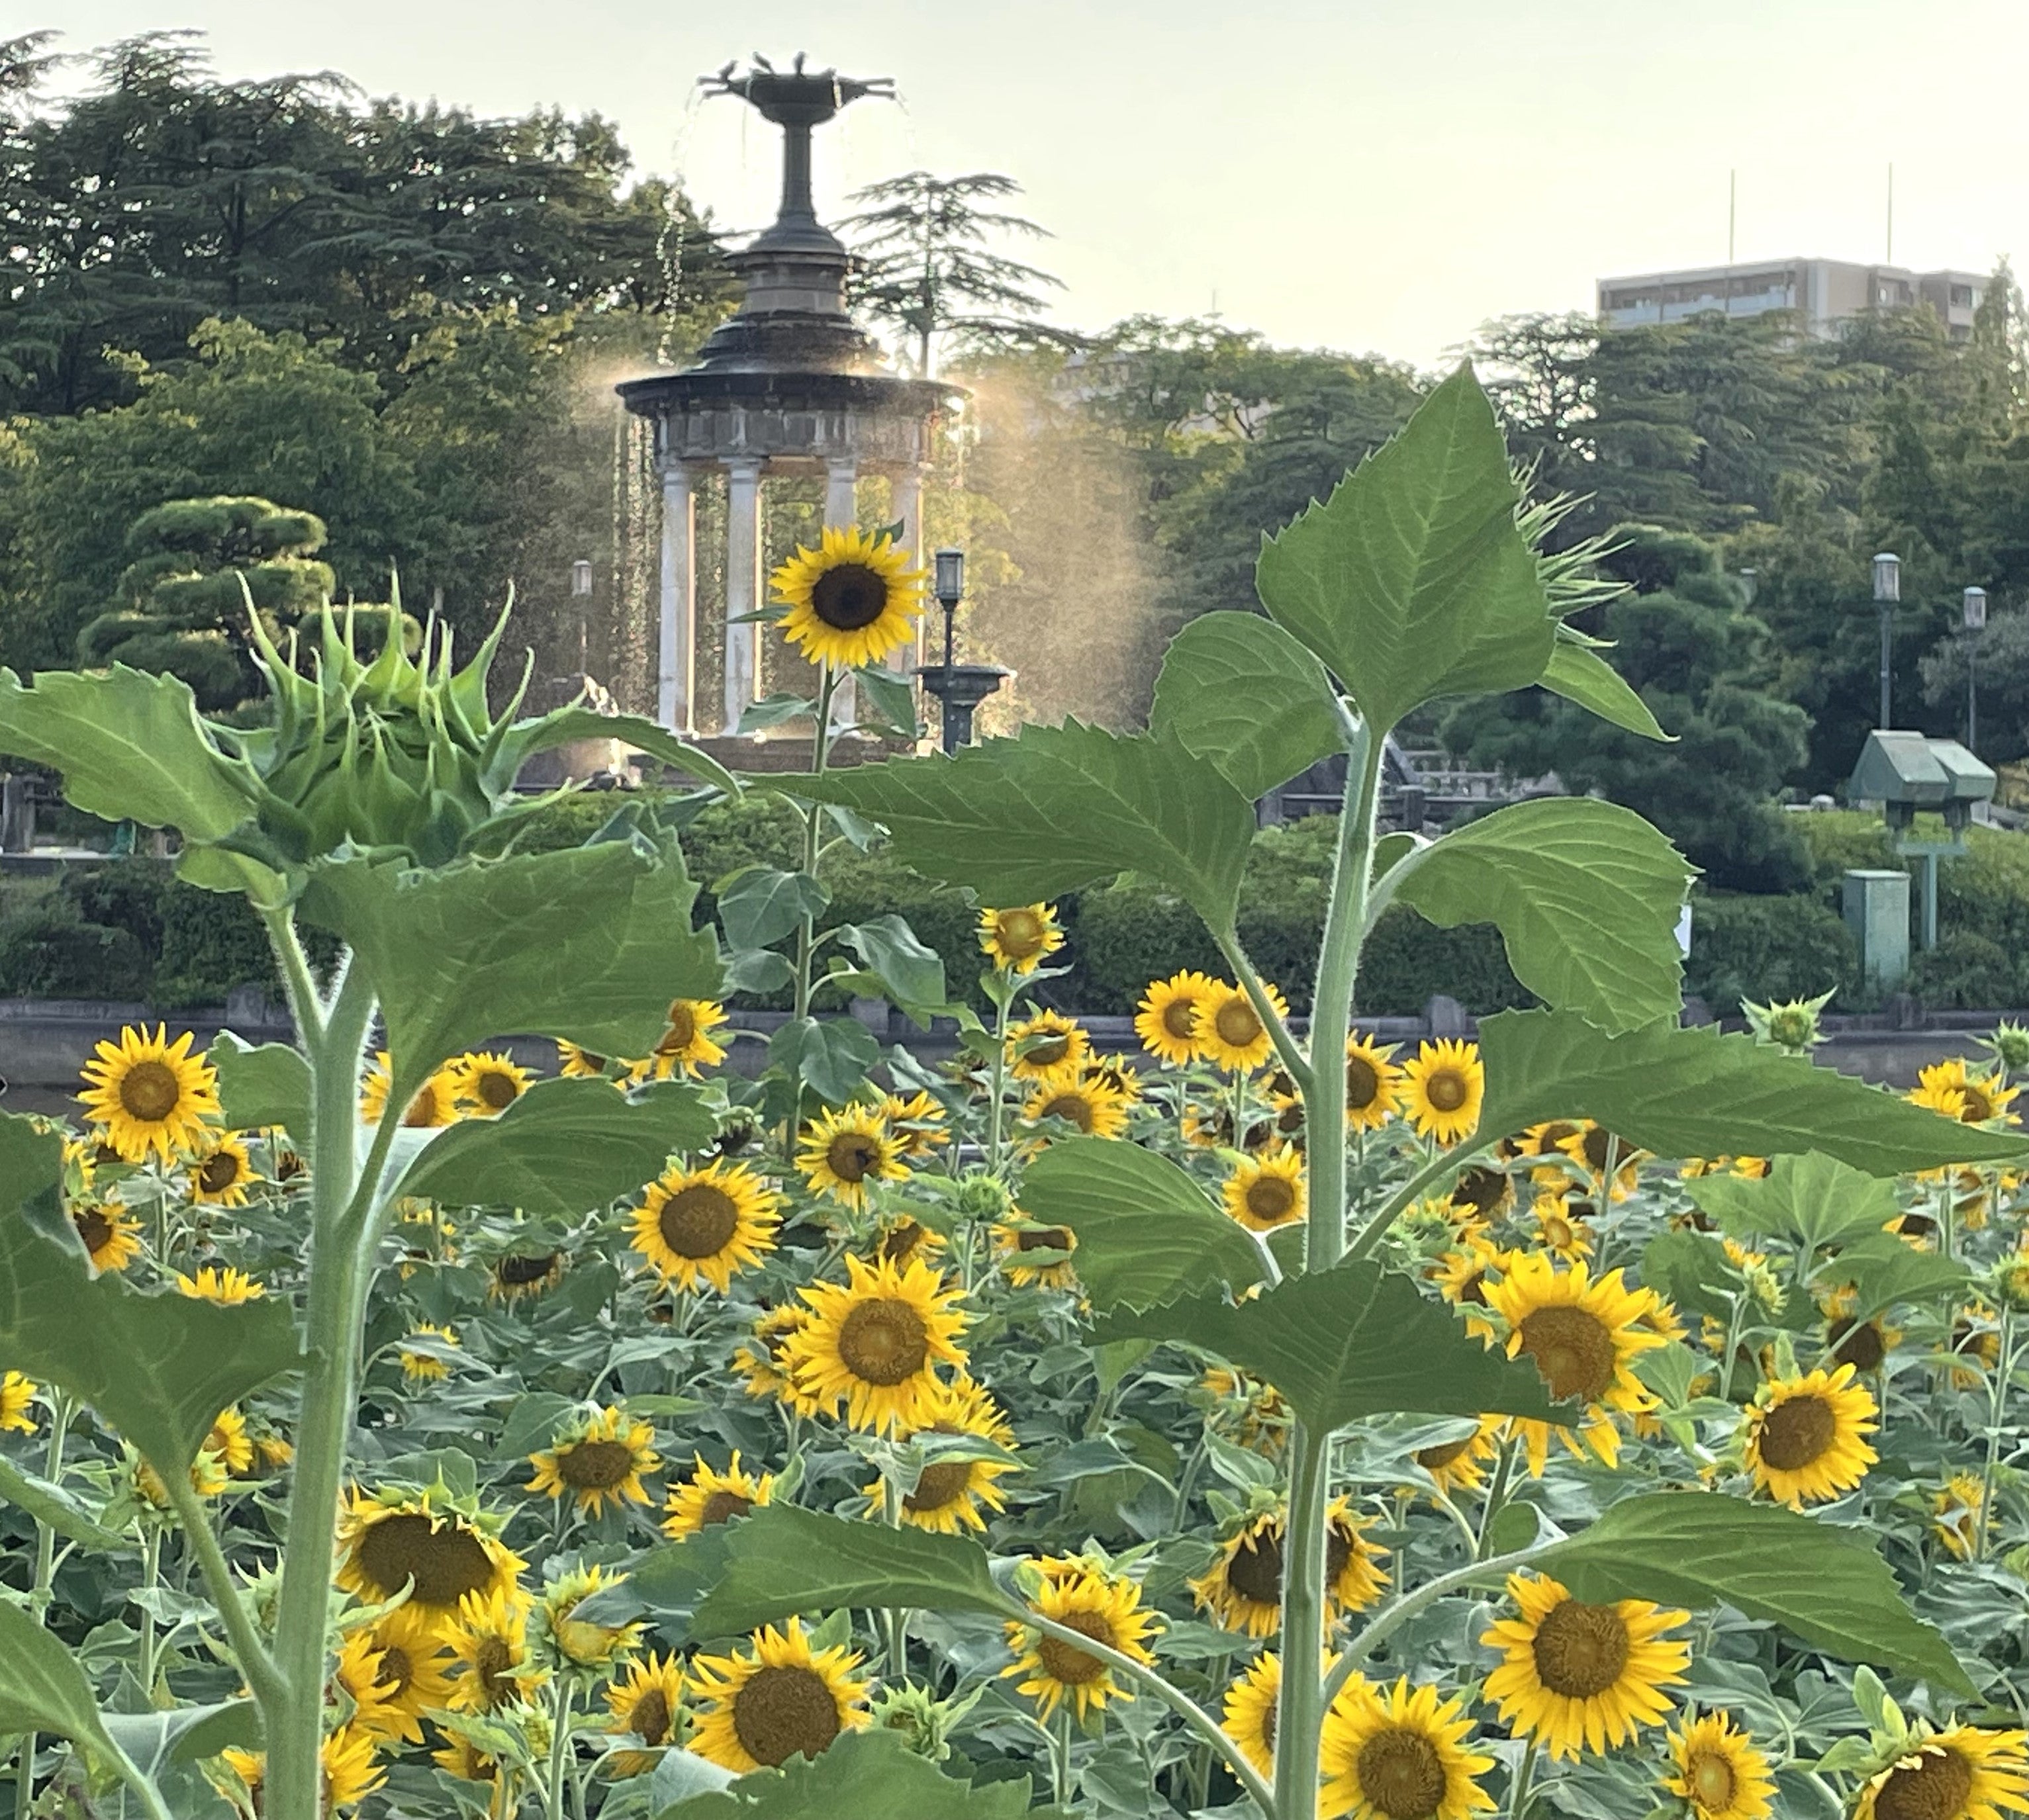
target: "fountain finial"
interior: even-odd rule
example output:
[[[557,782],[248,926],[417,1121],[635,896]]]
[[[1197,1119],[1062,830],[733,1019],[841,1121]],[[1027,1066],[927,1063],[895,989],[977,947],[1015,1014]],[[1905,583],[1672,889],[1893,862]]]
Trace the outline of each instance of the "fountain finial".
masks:
[[[785,133],[784,180],[778,220],[756,244],[807,242],[813,233],[833,239],[816,220],[810,187],[810,132],[853,102],[867,96],[894,99],[892,78],[856,79],[840,76],[836,70],[806,71],[806,53],[798,53],[790,72],[780,71],[757,51],[747,72],[736,76],[733,61],[699,81],[708,96],[732,95],[745,101]]]

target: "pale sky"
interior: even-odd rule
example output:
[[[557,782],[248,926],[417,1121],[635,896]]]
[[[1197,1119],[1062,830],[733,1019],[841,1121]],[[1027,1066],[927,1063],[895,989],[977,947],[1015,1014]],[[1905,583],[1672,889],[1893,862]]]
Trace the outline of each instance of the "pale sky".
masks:
[[[1494,314],[1592,307],[1595,276],[1725,258],[1729,169],[1738,171],[1738,256],[1882,257],[1888,165],[1894,163],[1896,262],[1986,270],[2001,253],[2029,267],[2029,7],[2016,0],[4,0],[0,31],[61,25],[73,50],[151,28],[202,28],[225,74],[334,67],[367,87],[505,113],[553,102],[615,119],[643,168],[674,172],[725,227],[755,228],[773,216],[776,135],[734,101],[698,102],[695,77],[751,50],[896,79],[902,105],[865,100],[819,135],[819,209],[835,217],[848,189],[911,168],[1007,172],[1026,190],[1017,207],[1054,232],[1032,257],[1066,280],[1054,320],[1090,328],[1134,312],[1219,314],[1278,340],[1431,362]]]

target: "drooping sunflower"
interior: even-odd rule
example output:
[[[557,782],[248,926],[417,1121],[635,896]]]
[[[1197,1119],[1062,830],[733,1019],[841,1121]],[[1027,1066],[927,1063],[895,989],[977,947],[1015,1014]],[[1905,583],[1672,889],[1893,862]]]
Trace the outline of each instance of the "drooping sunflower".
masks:
[[[385,1603],[410,1587],[409,1605],[440,1622],[448,1622],[469,1595],[512,1592],[525,1563],[498,1539],[489,1526],[451,1508],[433,1490],[414,1496],[392,1494],[377,1498],[354,1488],[340,1517],[336,1582],[341,1588],[373,1603]]]
[[[1172,1066],[1185,1067],[1199,1058],[1204,1013],[1218,988],[1215,982],[1201,972],[1186,969],[1163,980],[1151,982],[1137,1008],[1133,1026],[1146,1051]]]
[[[331,1814],[354,1807],[380,1787],[385,1778],[377,1765],[377,1736],[357,1724],[341,1724],[324,1737],[320,1745],[321,1811]],[[238,1787],[226,1783],[221,1790],[245,1815],[258,1816],[265,1809],[265,1753],[232,1747],[221,1752],[221,1758]]]
[[[1856,1810],[1854,1820],[2001,1820],[2002,1814],[2029,1811],[2029,1759],[2025,1759],[2023,1732],[1955,1726],[1928,1737],[1901,1759],[1871,1779]]]
[[[996,1224],[992,1229],[993,1244],[1009,1284],[1016,1288],[1068,1288],[1076,1280],[1075,1266],[1068,1255],[1075,1250],[1078,1238],[1071,1229],[1029,1221],[1015,1209],[1018,1222]],[[1025,1261],[1036,1253],[1061,1253],[1067,1255],[1053,1261]]]
[[[1334,1497],[1327,1508],[1326,1538],[1326,1590],[1328,1613],[1334,1618],[1363,1610],[1377,1602],[1384,1589],[1382,1568],[1390,1551],[1367,1540],[1367,1531],[1375,1525],[1376,1518],[1356,1512],[1348,1496]]]
[[[540,1252],[504,1254],[494,1260],[488,1271],[488,1299],[510,1306],[522,1299],[539,1298],[562,1280],[567,1260],[561,1250]]]
[[[452,1659],[453,1678],[446,1704],[451,1711],[484,1715],[514,1705],[547,1680],[547,1670],[532,1662],[527,1648],[528,1604],[525,1598],[510,1581],[469,1593],[462,1597],[442,1633]]]
[[[451,1697],[451,1660],[441,1622],[429,1613],[406,1603],[385,1613],[355,1635],[365,1640],[370,1651],[379,1709],[386,1723],[384,1735],[414,1744],[422,1742],[424,1714],[447,1707]]]
[[[560,1038],[557,1041],[559,1074],[566,1078],[603,1078],[606,1073],[609,1058]]]
[[[927,1258],[946,1248],[944,1236],[906,1214],[883,1221],[875,1255],[888,1261],[900,1263],[919,1255]]]
[[[1104,1574],[1076,1558],[1051,1558],[1037,1562],[1043,1583],[1030,1603],[1036,1614],[1142,1663],[1153,1662],[1147,1642],[1153,1627],[1152,1615],[1141,1610],[1141,1587],[1127,1577]],[[1018,1691],[1037,1700],[1040,1715],[1047,1720],[1063,1700],[1070,1700],[1080,1722],[1115,1698],[1133,1699],[1133,1689],[1115,1682],[1111,1665],[1101,1658],[1020,1621],[1010,1621],[1006,1627],[1008,1647],[1017,1659],[1003,1672],[1003,1678],[1017,1678]]]
[[[1404,1677],[1385,1689],[1355,1676],[1341,1688],[1326,1715],[1320,1736],[1320,1820],[1463,1820],[1495,1806],[1477,1779],[1494,1764],[1493,1757],[1466,1748],[1472,1725],[1459,1700],[1441,1700],[1434,1685],[1414,1685]]]
[[[0,1373],[0,1433],[11,1431],[33,1434],[38,1426],[31,1407],[40,1393],[40,1385],[17,1370],[9,1370]]]
[[[712,1035],[729,1017],[722,1005],[714,1001],[679,999],[668,1006],[665,1031],[651,1057],[628,1065],[628,1081],[634,1085],[649,1080],[668,1080],[679,1073],[696,1079],[704,1067],[714,1066],[723,1060],[727,1051]]]
[[[1504,1271],[1512,1255],[1476,1232],[1464,1234],[1460,1243],[1442,1254],[1425,1269],[1424,1275],[1436,1284],[1445,1299],[1463,1310],[1467,1332],[1476,1337],[1489,1340],[1497,1336],[1493,1325],[1480,1310],[1488,1308],[1487,1291],[1490,1273]]]
[[[498,1761],[482,1752],[469,1737],[455,1729],[450,1730],[447,1742],[431,1753],[431,1760],[436,1766],[458,1780],[477,1784],[497,1784],[499,1777]]]
[[[407,1129],[438,1129],[455,1122],[458,1114],[454,1084],[448,1069],[438,1069],[413,1095],[402,1117],[400,1125]],[[391,1058],[386,1051],[377,1053],[362,1084],[359,1111],[362,1123],[377,1125],[384,1114],[391,1085]]]
[[[1240,986],[1215,981],[1200,1008],[1197,1029],[1199,1054],[1225,1071],[1233,1073],[1258,1068],[1268,1060],[1274,1048],[1272,1037],[1248,994]],[[1264,988],[1267,998],[1278,1017],[1287,1017],[1288,1005],[1276,987],[1270,984]]]
[[[1864,1437],[1876,1429],[1877,1404],[1870,1392],[1856,1381],[1855,1366],[1846,1363],[1828,1373],[1822,1369],[1793,1379],[1772,1379],[1764,1384],[1747,1418],[1745,1458],[1757,1487],[1793,1509],[1838,1496],[1859,1484],[1878,1456]]]
[[[1920,1070],[1918,1088],[1908,1095],[1914,1101],[1970,1125],[1983,1125],[2000,1119],[2016,1122],[2009,1106],[2023,1089],[2007,1085],[2005,1073],[1973,1070],[1963,1057],[1954,1057]]]
[[[1005,1509],[1005,1498],[995,1481],[1019,1469],[1013,1460],[989,1459],[934,1459],[924,1467],[914,1489],[902,1497],[900,1515],[903,1523],[938,1533],[955,1535],[986,1527],[981,1506],[996,1512]],[[1008,1450],[1013,1447],[1014,1436],[1005,1418],[985,1388],[966,1377],[938,1386],[925,1403],[931,1418],[912,1432],[916,1435],[970,1436]],[[881,1495],[878,1481],[864,1488],[870,1500]]]
[[[554,1436],[551,1447],[528,1457],[534,1473],[526,1488],[532,1492],[547,1493],[553,1502],[571,1496],[580,1514],[597,1518],[610,1502],[615,1508],[649,1501],[642,1475],[658,1470],[662,1462],[655,1450],[651,1425],[630,1417],[616,1406],[594,1410],[565,1425]]]
[[[1275,1510],[1248,1522],[1227,1540],[1209,1569],[1189,1585],[1200,1607],[1225,1626],[1259,1640],[1273,1633],[1280,1624],[1285,1534],[1285,1513]],[[1370,1525],[1342,1496],[1328,1509],[1326,1537],[1326,1586],[1329,1608],[1334,1615],[1361,1610],[1374,1602],[1382,1588],[1379,1566],[1388,1551],[1368,1541],[1364,1533]]]
[[[72,1207],[72,1221],[96,1271],[121,1271],[143,1251],[139,1226],[127,1208],[119,1202],[109,1200]]]
[[[982,910],[978,918],[977,938],[980,947],[996,967],[1017,977],[1033,973],[1046,958],[1062,947],[1064,938],[1054,905],[1040,903],[1026,906]]]
[[[194,1276],[179,1272],[175,1277],[180,1293],[188,1298],[205,1299],[222,1306],[236,1306],[265,1296],[265,1288],[245,1273],[232,1267],[200,1266]]]
[[[538,1657],[558,1670],[608,1667],[627,1658],[638,1648],[644,1627],[636,1622],[610,1625],[581,1615],[581,1608],[598,1595],[617,1586],[625,1577],[598,1564],[559,1573],[545,1585],[533,1612]]]
[[[900,1266],[882,1261],[870,1265],[848,1253],[847,1284],[818,1284],[799,1292],[811,1311],[809,1320],[785,1344],[785,1361],[799,1389],[829,1415],[844,1403],[848,1423],[855,1429],[889,1433],[921,1425],[929,1407],[939,1363],[962,1367],[965,1357],[956,1342],[967,1318],[955,1305],[959,1295],[918,1258]]]
[[[1448,1145],[1471,1136],[1478,1125],[1485,1093],[1485,1073],[1476,1043],[1446,1038],[1420,1043],[1417,1056],[1402,1066],[1402,1099],[1406,1115],[1418,1133]]]
[[[1671,1704],[1664,1689],[1683,1681],[1690,1655],[1688,1644],[1665,1638],[1664,1633],[1688,1622],[1688,1613],[1634,1599],[1596,1604],[1575,1600],[1561,1585],[1546,1576],[1510,1576],[1507,1588],[1521,1615],[1498,1621],[1479,1640],[1504,1656],[1486,1680],[1485,1692],[1513,1733],[1535,1737],[1553,1759],[1573,1760],[1585,1749],[1597,1753],[1624,1743],[1645,1725],[1661,1722]]]
[[[662,1748],[675,1741],[684,1684],[683,1663],[679,1657],[651,1652],[632,1664],[625,1677],[606,1688],[604,1696],[611,1717],[606,1729],[610,1736],[636,1737],[650,1748],[644,1751],[621,1750],[613,1753],[606,1761],[613,1775],[622,1777],[643,1774],[655,1767]]]
[[[445,1067],[456,1104],[472,1117],[492,1118],[507,1110],[536,1079],[533,1071],[518,1066],[506,1052],[468,1052],[452,1060]]]
[[[118,1041],[102,1040],[81,1071],[87,1090],[77,1096],[91,1122],[102,1129],[103,1140],[121,1161],[139,1164],[153,1155],[166,1166],[178,1153],[201,1148],[207,1139],[206,1121],[220,1117],[216,1073],[202,1056],[191,1055],[193,1034],[187,1032],[172,1043],[166,1039],[166,1026],[160,1024],[151,1037],[144,1027],[123,1027]]]
[[[951,1142],[944,1107],[929,1091],[921,1090],[906,1096],[892,1093],[885,1096],[881,1109],[904,1161],[911,1162],[928,1157]]]
[[[745,1514],[770,1501],[774,1484],[773,1473],[751,1473],[742,1469],[739,1451],[733,1451],[728,1469],[722,1472],[709,1466],[700,1455],[694,1455],[695,1469],[691,1478],[668,1492],[662,1526],[664,1534],[677,1541]]]
[[[398,1737],[402,1716],[395,1709],[391,1689],[383,1688],[378,1681],[372,1641],[362,1629],[340,1638],[332,1670],[331,1683],[351,1704],[343,1722],[375,1738],[391,1740]]]
[[[827,1195],[857,1211],[865,1206],[868,1182],[901,1181],[911,1173],[900,1155],[900,1148],[878,1108],[849,1105],[822,1114],[800,1135],[796,1163],[813,1193]]]
[[[1675,1774],[1663,1777],[1662,1787],[1687,1803],[1697,1820],[1766,1820],[1771,1812],[1775,1785],[1767,1761],[1747,1733],[1735,1726],[1730,1714],[1721,1711],[1688,1722],[1671,1733],[1668,1742]]]
[[[414,1329],[397,1355],[406,1380],[412,1383],[442,1381],[449,1377],[451,1366],[440,1351],[425,1348],[455,1349],[459,1340],[456,1330],[441,1324],[422,1323]]]
[[[1585,1168],[1595,1197],[1604,1175],[1610,1151],[1614,1166],[1614,1177],[1611,1198],[1615,1203],[1627,1199],[1638,1184],[1640,1164],[1647,1155],[1604,1127],[1589,1121],[1576,1132],[1565,1139],[1560,1147],[1567,1155]]]
[[[1373,1038],[1355,1031],[1348,1039],[1346,1048],[1347,1118],[1348,1129],[1356,1132],[1380,1128],[1400,1109],[1404,1073],[1393,1060],[1397,1045],[1382,1045]]]
[[[230,1406],[219,1412],[203,1445],[228,1473],[237,1476],[250,1473],[254,1464],[254,1450],[244,1414]]]
[[[1857,1288],[1849,1284],[1834,1288],[1823,1297],[1821,1306],[1827,1321],[1826,1343],[1831,1347],[1830,1361],[1834,1366],[1851,1364],[1863,1375],[1879,1371],[1890,1351],[1904,1337],[1901,1330],[1889,1325],[1883,1315],[1876,1314],[1863,1321],[1856,1319],[1860,1304]]]
[[[1023,1110],[1024,1118],[1037,1124],[1050,1119],[1063,1119],[1084,1135],[1110,1139],[1119,1137],[1126,1129],[1128,1114],[1126,1096],[1100,1076],[1073,1063],[1039,1078]]]
[[[1038,1081],[1062,1067],[1081,1065],[1091,1050],[1089,1036],[1081,1023],[1055,1010],[1045,1009],[1007,1029],[1006,1054],[1009,1070],[1016,1078]]]
[[[816,1758],[843,1732],[865,1725],[867,1681],[854,1677],[862,1659],[842,1645],[819,1651],[813,1648],[798,1618],[792,1617],[781,1630],[769,1625],[751,1637],[749,1648],[721,1656],[699,1655],[691,1662],[690,1681],[703,1703],[689,1748],[712,1763],[739,1774],[776,1766],[798,1755]]]
[[[1265,1778],[1273,1777],[1275,1729],[1282,1680],[1280,1658],[1274,1651],[1264,1651],[1227,1688],[1222,1715],[1223,1729],[1238,1747],[1246,1760]]]
[[[1474,1165],[1461,1171],[1448,1198],[1460,1218],[1471,1223],[1489,1222],[1512,1204],[1515,1193],[1513,1177],[1502,1169]]]
[[[808,1320],[808,1310],[792,1303],[766,1310],[756,1321],[751,1337],[734,1348],[730,1363],[741,1374],[748,1396],[758,1398],[773,1397],[799,1414],[815,1414],[815,1407],[794,1384],[785,1355],[788,1341]]]
[[[736,1273],[755,1267],[773,1247],[782,1198],[768,1181],[744,1164],[714,1161],[699,1169],[671,1169],[648,1186],[633,1218],[633,1246],[665,1280],[692,1292],[703,1283],[724,1294]]]
[[[1596,1240],[1593,1228],[1573,1212],[1571,1203],[1563,1195],[1539,1194],[1530,1209],[1534,1242],[1544,1253],[1567,1263],[1587,1260],[1593,1253]]]
[[[842,669],[878,662],[911,638],[925,603],[926,571],[912,565],[911,554],[885,530],[870,534],[857,526],[825,525],[816,547],[799,546],[793,556],[774,569],[770,579],[773,599],[790,609],[779,623],[784,636],[811,663]]]
[[[248,1188],[258,1179],[246,1147],[235,1134],[219,1135],[188,1163],[187,1174],[191,1200],[197,1204],[236,1209],[246,1204]]]
[[[1539,1254],[1516,1254],[1507,1258],[1500,1281],[1484,1283],[1486,1303],[1508,1323],[1509,1356],[1529,1355],[1557,1399],[1580,1397],[1588,1410],[1582,1427],[1557,1429],[1567,1448],[1581,1457],[1586,1445],[1610,1466],[1618,1459],[1619,1440],[1612,1412],[1636,1413],[1651,1407],[1653,1399],[1632,1370],[1632,1360],[1638,1353],[1666,1344],[1663,1336],[1643,1325],[1643,1317],[1656,1300],[1650,1291],[1627,1289],[1618,1269],[1594,1280],[1582,1261],[1560,1272],[1552,1259]],[[1519,1431],[1526,1437],[1532,1473],[1540,1476],[1546,1462],[1551,1424],[1516,1418]]]
[[[1482,1418],[1472,1432],[1456,1441],[1446,1442],[1415,1450],[1411,1456],[1415,1464],[1430,1476],[1439,1491],[1447,1496],[1476,1491],[1486,1481],[1486,1466],[1498,1452],[1495,1438],[1500,1426],[1497,1419]]]
[[[1931,1531],[1950,1555],[1959,1559],[1970,1559],[1975,1551],[1986,1493],[1982,1477],[1975,1473],[1960,1472],[1951,1474],[1945,1486],[1931,1494]]]
[[[1241,1224],[1255,1232],[1267,1232],[1305,1217],[1307,1201],[1303,1158],[1294,1149],[1285,1148],[1241,1159],[1221,1190],[1226,1212]]]

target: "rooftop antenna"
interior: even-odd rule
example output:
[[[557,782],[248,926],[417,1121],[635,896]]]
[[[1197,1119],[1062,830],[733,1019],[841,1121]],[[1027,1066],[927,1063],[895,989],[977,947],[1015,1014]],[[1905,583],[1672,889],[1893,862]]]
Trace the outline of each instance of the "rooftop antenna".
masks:
[[[1737,168],[1729,172],[1729,202],[1727,263],[1731,265],[1735,261],[1737,211]]]
[[[1893,254],[1894,188],[1894,175],[1892,161],[1887,167],[1885,263],[1893,265]]]

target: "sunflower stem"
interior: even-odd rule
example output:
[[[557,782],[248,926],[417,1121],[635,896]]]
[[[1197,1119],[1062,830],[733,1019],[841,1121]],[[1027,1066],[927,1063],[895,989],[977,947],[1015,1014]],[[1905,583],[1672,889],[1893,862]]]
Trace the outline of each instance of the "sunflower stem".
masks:
[[[566,1781],[571,1746],[570,1720],[575,1688],[568,1674],[557,1677],[552,1714],[553,1733],[544,1796],[545,1820],[564,1820]]]
[[[986,988],[996,1007],[993,1055],[990,1066],[989,1110],[989,1140],[986,1161],[989,1172],[997,1177],[1000,1170],[1003,1137],[1007,1029],[1011,1006],[1015,993],[1011,977],[998,970]]]
[[[1308,1094],[1311,1082],[1311,1069],[1289,1027],[1269,995],[1267,986],[1240,943],[1236,932],[1214,929],[1210,931],[1226,962],[1270,1038],[1278,1059],[1300,1092]]]
[[[1330,1486],[1330,1435],[1312,1435],[1300,1422],[1292,1427],[1293,1462],[1282,1591],[1282,1678],[1276,1718],[1274,1810],[1278,1820],[1315,1820],[1318,1800],[1320,1730],[1325,1707],[1320,1675],[1326,1631],[1326,1530]]]
[[[185,1475],[165,1475],[165,1487],[184,1528],[190,1549],[197,1561],[250,1689],[264,1700],[276,1699],[284,1688],[273,1658],[256,1629],[224,1555],[203,1503]]]
[[[160,1582],[161,1551],[164,1529],[159,1522],[150,1521],[143,1536],[141,1589],[143,1597],[136,1602],[140,1613],[137,1675],[143,1696],[152,1707],[154,1703],[154,1686],[156,1679],[158,1629],[151,1605]],[[169,1475],[162,1475],[166,1489]]]
[[[1527,1744],[1512,1788],[1508,1820],[1523,1820],[1530,1803],[1534,1775],[1539,1747],[1538,1738],[1532,1736]]]
[[[1507,1503],[1512,1481],[1515,1462],[1522,1444],[1520,1436],[1511,1431],[1502,1440],[1493,1481],[1490,1485],[1474,1545],[1475,1559],[1483,1559],[1496,1518]]]
[[[832,742],[831,709],[838,681],[829,659],[822,667],[814,740],[813,773],[821,777],[828,768]],[[813,992],[812,977],[816,948],[815,911],[803,917],[798,933],[794,1014],[799,1019],[807,1017]],[[804,827],[803,870],[814,880],[819,862],[822,808],[814,803],[803,806]]]
[[[307,1046],[324,1036],[325,1015],[291,913],[286,908],[264,909],[260,913],[277,961],[287,1000],[302,1041]]]
[[[2014,1366],[2014,1310],[2011,1303],[2003,1299],[1999,1319],[1997,1355],[1991,1384],[1989,1424],[1973,1556],[1975,1560],[1986,1557],[1992,1509],[2008,1389]]]
[[[1397,1219],[1439,1181],[1456,1178],[1470,1162],[1493,1146],[1495,1138],[1468,1138],[1448,1151],[1441,1151],[1426,1162],[1378,1210],[1367,1219],[1353,1233],[1345,1247],[1347,1255],[1355,1258],[1367,1255],[1379,1244]]]

